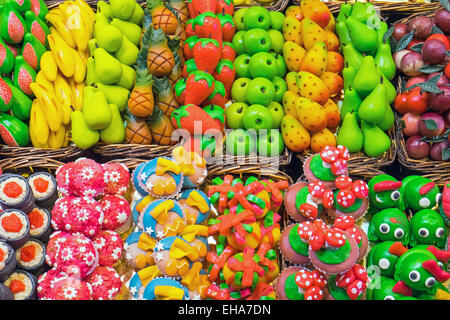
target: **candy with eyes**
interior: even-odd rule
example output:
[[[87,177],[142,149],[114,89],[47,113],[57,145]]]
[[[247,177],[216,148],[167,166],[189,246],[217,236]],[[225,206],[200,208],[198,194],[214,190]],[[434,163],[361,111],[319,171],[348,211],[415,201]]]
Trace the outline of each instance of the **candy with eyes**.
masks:
[[[183,181],[183,174],[181,170],[181,166],[174,162],[173,159],[166,157],[158,157],[147,162],[143,165],[138,166],[133,174],[133,181],[136,188],[142,195],[151,194],[157,197],[163,197],[170,198],[175,197],[182,187]]]
[[[182,277],[188,273],[192,265],[192,262],[198,261],[202,258],[194,246],[192,246],[186,239],[176,236],[171,236],[163,239],[156,244],[154,248],[153,256],[155,263],[163,275]]]
[[[189,300],[189,293],[187,288],[174,278],[165,278],[156,278],[149,282],[146,287],[142,295],[143,300]]]
[[[384,276],[378,276],[371,280],[372,284],[367,290],[367,294],[366,299],[369,300],[417,300],[417,298],[412,297],[403,295],[392,291],[397,282],[397,281],[392,278]]]
[[[147,234],[141,231],[136,231],[138,232],[131,233],[124,242],[125,259],[133,268],[142,269],[155,263],[152,255],[153,251],[156,241]]]
[[[390,247],[394,244],[394,241],[384,241],[373,246],[369,253],[367,257],[367,266],[368,270],[375,273],[375,275],[378,273],[384,276],[393,277],[395,271],[395,267],[399,257],[389,252]]]
[[[437,249],[435,246],[429,246],[426,250],[421,247],[416,247],[408,250],[400,242],[396,242],[389,248],[390,252],[399,256],[395,271],[394,278],[397,282],[393,289],[393,292],[402,294],[406,296],[416,296],[422,294],[433,295],[437,295],[441,298],[450,298],[450,295],[446,291],[441,289],[440,283],[444,282],[450,279],[450,274],[440,268],[437,262],[439,260],[448,262],[450,258],[450,252]]]
[[[374,177],[368,182],[369,190],[370,207],[370,211],[377,211],[377,209],[395,208],[402,209],[402,195],[400,191],[401,185],[402,187],[402,182],[389,175],[382,174]]]
[[[406,208],[416,211],[424,209],[431,209],[437,205],[440,201],[441,195],[438,186],[433,182],[429,179],[421,176],[412,175],[405,178],[402,182],[401,192],[404,197],[404,204]]]
[[[409,242],[410,234],[410,229],[409,222],[406,216],[403,212],[398,209],[394,208],[385,209],[376,213],[372,218],[368,230],[368,236],[369,240],[373,242],[388,241],[399,241],[406,246]]]
[[[417,212],[410,220],[410,227],[411,231],[410,244],[412,246],[419,244],[429,244],[435,245],[440,248],[444,248],[447,240],[447,230],[444,221],[439,213],[435,211],[428,209],[424,209]]]
[[[206,162],[204,158],[200,156],[197,152],[192,151],[188,152],[186,149],[180,146],[173,149],[172,156],[175,162],[180,165],[184,177],[183,182],[183,187],[188,188],[194,188],[202,184],[205,179],[207,175]]]
[[[169,199],[162,199],[151,202],[143,211],[142,218],[142,224],[144,232],[157,239],[160,239],[164,237],[174,236],[182,232],[186,224],[186,219],[183,211],[179,204],[175,200]]]
[[[187,224],[200,224],[204,222],[208,218],[211,208],[209,198],[202,191],[193,189],[189,189],[182,192],[179,197],[178,200],[179,205],[184,209],[186,216]]]

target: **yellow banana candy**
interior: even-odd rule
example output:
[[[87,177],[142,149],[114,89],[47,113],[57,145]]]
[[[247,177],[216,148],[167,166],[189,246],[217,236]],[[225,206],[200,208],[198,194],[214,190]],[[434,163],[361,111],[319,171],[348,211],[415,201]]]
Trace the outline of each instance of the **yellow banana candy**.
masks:
[[[67,125],[69,126],[65,126],[65,135],[63,145],[63,147],[67,147],[69,145],[71,133],[71,125]]]
[[[65,127],[63,126],[61,126],[58,131],[54,132],[50,132],[50,134],[48,140],[48,144],[50,148],[55,149],[59,149],[63,146],[65,138],[66,132]]]
[[[60,10],[59,5],[58,7],[51,9],[48,14],[53,14],[59,16],[63,19],[65,18],[64,13]]]
[[[40,103],[36,98],[32,105],[30,115],[30,120],[29,124],[30,136],[32,132],[38,145],[32,144],[36,147],[39,147],[39,145],[45,145],[47,142],[49,134],[49,129],[46,118]]]
[[[75,63],[72,51],[62,38],[56,33],[51,33],[47,37],[51,51],[58,67],[61,72],[62,72],[64,76],[68,77],[72,77],[75,72]]]
[[[30,136],[30,137],[32,144],[35,148],[48,149],[49,147],[47,142],[43,144],[39,143],[36,138],[37,134],[30,128],[29,132]]]
[[[61,11],[64,13],[65,18],[64,20],[66,25],[69,29],[72,34],[78,49],[83,51],[86,50],[89,38],[89,31],[83,22],[84,17],[82,15],[82,10],[79,6],[75,5],[73,1],[66,1],[59,6]]]
[[[84,13],[83,16],[85,13],[87,18],[88,17],[93,25],[94,21],[95,21],[95,14],[91,7],[83,0],[74,0],[75,4],[79,6],[80,8]]]
[[[49,127],[51,131],[55,132],[59,130],[62,125],[62,115],[58,111],[55,99],[55,97],[50,95],[45,89],[44,87],[39,84],[35,83],[31,83],[30,86],[31,89],[41,104],[42,107],[46,116],[47,122]]]
[[[54,94],[54,87],[53,82],[46,78],[45,74],[42,70],[40,71],[39,71],[36,77],[34,82],[35,82],[42,85],[46,90],[48,92],[51,94]]]
[[[72,34],[69,29],[65,24],[63,18],[62,18],[58,15],[49,13],[45,17],[47,21],[51,23],[52,25],[58,32],[67,44],[69,46],[73,48],[77,47],[76,46],[76,43]]]
[[[71,105],[73,105],[73,96],[71,87],[67,81],[62,75],[58,74],[57,78],[54,84],[55,88],[56,101],[56,105],[58,112],[61,116],[61,120],[62,124],[66,125],[70,123],[70,116],[72,112]]]
[[[78,83],[84,82],[86,74],[86,65],[85,61],[80,55],[77,51],[73,50],[72,54],[73,54],[75,65],[75,71],[73,77],[74,81]]]
[[[58,67],[52,53],[50,51],[46,51],[42,56],[40,61],[41,71],[49,81],[55,81],[58,69]]]
[[[72,106],[75,110],[79,110],[81,111],[83,103],[84,93],[84,89],[85,85],[84,82],[80,83],[76,83],[72,78],[69,79],[69,84],[72,90],[72,94],[73,100]]]

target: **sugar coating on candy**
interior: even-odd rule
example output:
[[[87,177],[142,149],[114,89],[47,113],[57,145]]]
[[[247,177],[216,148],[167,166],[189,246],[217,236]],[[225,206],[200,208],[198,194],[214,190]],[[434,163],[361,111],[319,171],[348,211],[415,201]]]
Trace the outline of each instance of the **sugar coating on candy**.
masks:
[[[73,233],[80,232],[89,237],[94,237],[100,229],[104,219],[104,215],[100,205],[96,200],[90,197],[84,197],[72,199],[67,203],[68,208],[67,213],[63,209],[63,214],[58,219],[54,219],[59,221],[51,225],[57,230],[61,230]],[[52,214],[53,216],[53,209]]]
[[[114,163],[108,163],[102,165],[104,170],[104,180],[105,184],[104,193],[107,194],[123,195],[128,189],[129,184],[130,180],[130,173],[128,169],[124,164]]]
[[[128,202],[124,197],[117,195],[105,195],[99,202],[100,205],[104,214],[104,218],[102,224],[103,229],[111,230],[115,230],[119,228],[125,224],[131,215],[131,211],[130,206]]]
[[[114,300],[119,293],[122,286],[122,282],[119,275],[114,268],[105,266],[98,266],[85,280],[90,283],[93,291],[93,300]]]
[[[65,219],[66,219],[69,212],[69,207],[70,209],[73,204],[73,200],[77,199],[76,197],[70,196],[64,196],[66,197],[58,198],[56,201],[51,213],[52,217],[51,224],[53,229],[58,230],[64,230]]]
[[[67,276],[65,273],[60,271],[56,269],[50,269],[50,270],[38,277],[37,295],[40,300],[48,300],[52,298],[54,287],[54,283],[59,279]]]
[[[75,165],[72,170],[71,173],[70,189],[69,192],[77,196],[83,196],[96,197],[103,194],[106,184],[104,180],[104,170],[102,165],[97,163],[91,159],[82,158],[75,161]]]
[[[49,239],[46,250],[46,254],[45,259],[48,265],[53,266],[55,262],[57,253],[61,246],[68,238],[72,236],[71,234],[61,231],[57,231],[53,233],[52,233]]]
[[[92,241],[82,234],[78,233],[67,236],[64,242],[59,244],[54,259],[54,263],[51,265],[57,269],[66,273],[70,276],[75,276],[82,278],[91,273],[98,263],[98,253]]]
[[[72,174],[72,170],[75,166],[74,162],[70,162],[59,167],[56,171],[56,179],[58,187],[63,196],[68,195],[69,195],[70,191],[70,185]]]
[[[92,240],[96,249],[99,254],[99,264],[103,266],[112,266],[122,257],[123,249],[123,242],[118,233],[108,230],[101,230]]]
[[[91,284],[86,281],[78,279],[74,277],[65,277],[56,279],[51,297],[52,300],[92,300],[93,296],[93,292]]]

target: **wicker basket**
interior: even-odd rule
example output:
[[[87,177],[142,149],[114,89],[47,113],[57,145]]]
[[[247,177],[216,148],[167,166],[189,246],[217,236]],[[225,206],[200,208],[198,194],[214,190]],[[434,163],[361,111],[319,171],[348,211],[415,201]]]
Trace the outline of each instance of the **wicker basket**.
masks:
[[[49,171],[55,170],[60,166],[64,164],[64,162],[54,159],[42,157],[38,157],[32,156],[34,157],[10,158],[0,160],[0,167],[4,172],[6,171],[11,173],[14,172],[20,173],[25,171],[29,172],[33,172],[36,168],[42,169],[51,170]]]
[[[404,15],[417,14],[419,15],[431,11],[438,9],[440,6],[439,2],[426,3],[422,1],[381,1],[373,0],[369,2],[374,3],[375,7],[379,9],[381,13],[392,13]],[[354,2],[356,1],[336,0],[331,1],[323,1],[329,7],[331,12],[335,14],[339,12],[341,4],[349,2]],[[293,4],[299,5],[301,2],[301,0],[294,0]]]
[[[348,163],[348,170],[350,176],[366,177],[372,177],[376,171],[380,171],[377,169],[391,165],[394,161],[396,157],[397,151],[397,142],[395,132],[396,131],[392,128],[387,132],[391,140],[391,147],[382,155],[376,158],[367,157],[363,152],[359,152],[355,154],[351,154]],[[308,157],[314,155],[310,151],[302,153],[297,153],[296,155],[303,163]]]

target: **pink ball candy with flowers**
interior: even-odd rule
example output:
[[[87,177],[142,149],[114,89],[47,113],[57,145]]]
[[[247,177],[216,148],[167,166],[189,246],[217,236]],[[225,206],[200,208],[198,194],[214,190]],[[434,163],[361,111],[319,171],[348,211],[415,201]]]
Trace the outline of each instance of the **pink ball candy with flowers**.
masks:
[[[93,300],[114,300],[119,293],[122,286],[122,282],[119,275],[114,268],[105,266],[98,266],[85,280],[91,285],[93,292]]]
[[[104,170],[104,180],[105,184],[104,193],[112,195],[121,195],[125,194],[128,189],[130,181],[130,174],[128,168],[124,164],[114,163],[108,163],[102,165]]]
[[[104,214],[104,218],[102,224],[102,228],[108,230],[116,230],[125,224],[128,220],[131,214],[131,209],[129,204],[125,198],[121,196],[117,195],[105,195],[99,202],[100,205]]]
[[[79,279],[74,277],[68,276],[69,277],[57,278],[53,286],[53,289],[50,298],[52,300],[92,300],[93,296],[93,292],[91,284],[86,281]]]
[[[96,249],[99,254],[99,264],[103,266],[112,266],[118,262],[122,256],[123,250],[123,243],[118,233],[108,230],[101,230],[92,240]]]

